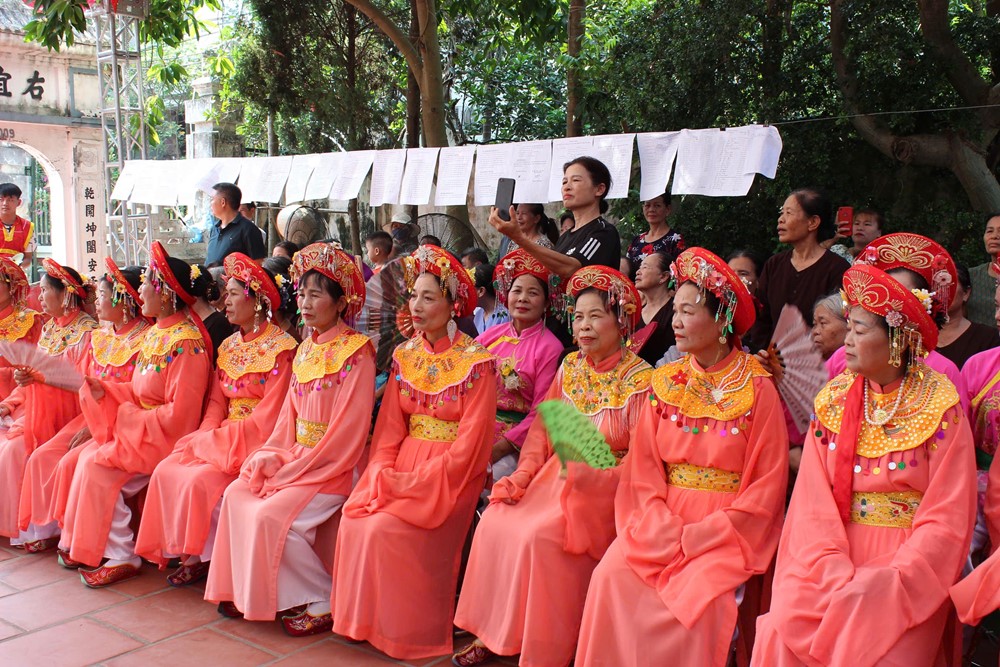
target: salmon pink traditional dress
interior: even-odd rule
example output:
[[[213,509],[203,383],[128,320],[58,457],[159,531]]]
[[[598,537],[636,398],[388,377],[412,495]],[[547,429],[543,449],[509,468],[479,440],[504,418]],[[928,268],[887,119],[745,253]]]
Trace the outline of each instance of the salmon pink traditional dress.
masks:
[[[21,530],[27,530],[30,523],[39,528],[57,520],[55,513],[57,481],[62,476],[67,490],[78,459],[87,443],[70,450],[69,445],[76,434],[86,427],[86,420],[82,412],[64,426],[55,436],[34,451],[28,459],[21,496],[19,522]],[[91,352],[85,375],[117,383],[130,381],[146,334],[150,327],[149,322],[141,318],[135,318],[121,326],[117,331],[110,327],[100,327],[91,333]],[[37,538],[48,537],[52,535],[38,535]]]
[[[614,495],[623,466],[598,471],[583,464],[570,463],[565,478],[542,422],[530,429],[516,472],[496,483],[475,535],[456,615],[456,625],[471,632],[496,655],[520,655],[520,666],[568,666],[573,658],[586,593],[592,572],[614,537]],[[628,453],[632,433],[647,397],[652,368],[624,347],[596,365],[575,351],[566,357],[545,398],[569,402],[594,422],[620,461]]]
[[[247,620],[274,620],[277,611],[328,599],[336,523],[329,521],[350,493],[355,468],[366,443],[374,401],[374,350],[369,339],[341,322],[323,334],[306,338],[299,347],[292,364],[292,378],[272,434],[266,444],[247,458],[237,479],[225,490],[205,599],[214,602],[231,601]],[[254,479],[249,472],[255,457],[278,455],[283,465],[268,479]],[[309,590],[309,583],[291,571],[298,563],[319,560],[319,590]],[[315,524],[298,531],[297,520],[307,507],[325,512],[326,532]],[[294,548],[296,556],[288,558]]]
[[[920,362],[906,374],[924,379],[905,383],[894,418],[883,427],[861,417],[852,474],[848,465],[841,469],[852,477],[849,521],[843,520],[833,492],[840,433],[846,425],[845,413],[857,408],[849,393],[857,375],[848,371],[834,378],[815,399],[816,418],[806,439],[802,462],[779,547],[770,612],[759,618],[752,664],[762,667],[793,665],[825,665],[863,667],[874,665],[957,665],[947,630],[952,609],[948,594],[965,564],[975,515],[976,499],[972,435],[953,383]],[[900,390],[899,381],[872,395],[875,416],[881,410],[891,414]]]
[[[41,314],[28,308],[16,309],[12,303],[0,311],[0,340],[13,342],[20,341],[34,345],[38,342],[42,332],[43,320]],[[17,386],[13,379],[13,369],[8,361],[0,355],[0,401],[5,401]],[[10,415],[11,420],[16,420],[20,415],[21,410],[17,410]]]
[[[210,561],[222,495],[228,485],[237,478],[244,461],[270,437],[287,392],[296,341],[270,321],[260,332],[247,334],[236,333],[224,340],[219,349],[216,372],[205,414],[199,430],[181,438],[172,453],[157,466],[150,480],[141,524],[136,540],[136,554],[162,566],[179,555],[202,555],[201,561]]]
[[[452,341],[447,335],[432,345],[420,334],[396,349],[389,379],[373,435],[371,459],[344,508],[336,546],[332,600],[334,632],[367,642],[396,659],[415,659],[448,653],[452,650],[453,620],[462,546],[470,528],[477,500],[485,485],[495,426],[497,400],[494,359],[485,348],[460,331]]]
[[[594,572],[587,595],[575,664],[591,666],[631,665],[636,666],[684,665],[722,667],[726,664],[737,618],[738,598],[747,579],[768,569],[780,536],[787,481],[787,439],[780,400],[769,375],[754,357],[735,348],[716,366],[705,370],[690,355],[654,371],[651,393],[639,419],[615,502],[617,537]]]
[[[16,389],[2,402],[13,411],[23,405],[23,415],[4,435],[0,435],[0,534],[14,539],[14,544],[19,543],[18,517],[22,486],[27,458],[36,448],[49,440],[81,411],[79,401],[75,392],[36,382]],[[97,326],[97,322],[81,310],[76,310],[61,317],[50,319],[43,327],[38,347],[50,356],[65,360],[81,373],[85,371],[90,354],[92,332]]]
[[[79,457],[63,509],[61,548],[68,550],[72,560],[97,567],[105,556],[113,515],[127,483],[150,475],[158,463],[170,453],[179,438],[195,430],[200,422],[211,370],[211,359],[200,331],[182,311],[156,321],[145,337],[132,380],[124,383],[101,382],[105,395],[97,401],[86,384],[81,391],[81,401],[86,421],[96,446],[87,446]],[[121,559],[130,557],[117,554],[106,557]]]
[[[542,320],[518,334],[512,322],[503,323],[490,328],[475,339],[497,358],[497,416],[494,434],[494,442],[504,436],[518,449],[522,449],[527,434],[535,418],[537,405],[546,395],[556,374],[563,349],[562,344]],[[518,456],[515,452],[493,464],[493,479],[497,480],[511,473],[517,464]]]

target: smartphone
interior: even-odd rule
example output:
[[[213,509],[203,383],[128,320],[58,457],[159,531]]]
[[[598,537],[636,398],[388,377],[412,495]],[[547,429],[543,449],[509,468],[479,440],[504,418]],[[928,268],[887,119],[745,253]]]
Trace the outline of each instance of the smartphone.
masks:
[[[516,181],[511,178],[500,178],[497,183],[496,198],[495,206],[498,210],[498,214],[500,218],[506,221],[510,220],[509,210],[513,203],[514,190]]]
[[[852,228],[854,216],[853,207],[839,207],[837,213],[836,220],[837,232],[839,236],[846,237],[851,237],[853,232]]]

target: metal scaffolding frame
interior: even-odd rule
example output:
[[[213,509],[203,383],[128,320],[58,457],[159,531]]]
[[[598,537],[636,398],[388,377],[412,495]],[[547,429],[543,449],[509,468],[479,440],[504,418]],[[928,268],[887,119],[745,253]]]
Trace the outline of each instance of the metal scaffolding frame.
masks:
[[[147,140],[143,89],[144,71],[142,67],[139,34],[140,20],[149,12],[146,0],[103,0],[90,12],[97,26],[97,59],[101,97],[101,123],[104,147],[105,201],[111,257],[125,265],[147,264],[151,238],[149,206],[111,200],[111,195],[126,160],[147,159]]]

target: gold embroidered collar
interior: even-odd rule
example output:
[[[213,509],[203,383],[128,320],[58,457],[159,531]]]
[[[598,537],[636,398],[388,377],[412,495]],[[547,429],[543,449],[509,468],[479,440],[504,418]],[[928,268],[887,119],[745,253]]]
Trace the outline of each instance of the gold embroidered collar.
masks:
[[[459,333],[450,347],[440,352],[435,353],[425,350],[423,337],[418,335],[398,347],[394,352],[393,371],[398,382],[414,391],[430,396],[438,394],[453,388],[459,388],[468,381],[468,388],[471,388],[471,380],[485,374],[493,374],[494,357],[482,345],[463,333]]]
[[[882,394],[869,393],[878,407],[892,409],[899,391],[904,391],[896,416],[882,427],[869,424],[863,418],[855,451],[858,455],[868,458],[878,458],[888,453],[908,451],[921,445],[936,435],[945,412],[960,401],[957,391],[947,377],[931,369],[922,362],[918,362],[907,372],[907,377],[896,390]],[[816,416],[824,428],[835,433],[840,432],[848,392],[857,374],[846,370],[829,382],[818,394],[815,401]]]
[[[722,369],[710,372],[701,369],[690,355],[656,369],[651,382],[653,391],[657,400],[674,407],[685,417],[711,419],[722,422],[735,420],[747,414],[754,402],[753,378],[770,376],[756,358],[741,351],[737,351]]]
[[[274,324],[268,321],[263,332],[252,340],[245,341],[242,334],[238,332],[226,338],[220,346],[217,361],[218,369],[234,380],[251,373],[268,373],[275,368],[277,357],[282,353],[296,348],[296,340]]]
[[[143,343],[137,366],[144,374],[149,369],[159,372],[179,354],[183,353],[182,342],[187,341],[194,341],[193,354],[199,354],[204,353],[203,340],[201,332],[191,321],[184,317],[168,327],[153,326],[148,330]]]
[[[141,319],[136,320],[136,324],[123,334],[116,333],[112,327],[100,327],[92,332],[92,356],[99,367],[123,367],[135,358],[141,351],[146,334],[150,327],[149,323]]]
[[[297,382],[302,385],[339,372],[343,369],[347,372],[351,370],[350,366],[344,368],[347,361],[366,345],[370,345],[370,338],[345,326],[342,332],[326,342],[320,344],[310,337],[305,339],[298,347],[298,351],[293,362],[293,373]]]
[[[0,339],[10,341],[19,340],[25,336],[32,327],[38,314],[36,311],[28,309],[17,310],[11,307],[7,315],[0,320]]]
[[[65,325],[59,325],[55,318],[50,319],[43,327],[41,336],[38,344],[41,349],[51,356],[57,356],[63,354],[70,346],[74,346],[80,343],[86,335],[95,330],[98,326],[97,322],[83,311],[78,311],[75,317]]]
[[[583,414],[592,416],[605,409],[620,409],[624,407],[631,396],[648,391],[653,370],[648,364],[629,350],[624,349],[620,361],[611,368],[601,373],[588,360],[577,352],[569,353],[563,363],[562,393],[565,399],[573,404]]]

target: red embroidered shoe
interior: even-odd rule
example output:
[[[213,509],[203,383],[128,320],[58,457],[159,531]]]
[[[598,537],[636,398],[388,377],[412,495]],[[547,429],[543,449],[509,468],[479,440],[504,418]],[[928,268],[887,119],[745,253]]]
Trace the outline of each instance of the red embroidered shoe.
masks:
[[[333,624],[332,614],[328,613],[318,616],[314,616],[303,610],[301,613],[293,616],[282,616],[282,622],[283,628],[287,634],[293,637],[303,637],[331,631]]]
[[[471,667],[483,664],[495,655],[490,650],[477,639],[464,649],[454,654],[451,660],[452,664],[458,667]]]
[[[217,612],[221,615],[227,618],[243,618],[244,614],[238,609],[232,601],[221,601],[217,608]]]
[[[171,586],[178,587],[189,585],[206,577],[208,573],[210,562],[199,562],[192,565],[181,565],[177,570],[167,577],[167,581]]]
[[[120,565],[109,567],[105,565],[91,570],[80,570],[81,579],[86,586],[93,588],[100,588],[133,578],[139,575],[139,568],[128,563]]]
[[[58,537],[52,537],[26,542],[22,545],[26,553],[41,553],[57,547],[59,539]]]
[[[69,569],[77,569],[83,566],[85,563],[73,560],[70,556],[69,552],[58,548],[57,553],[57,560],[62,567]]]

